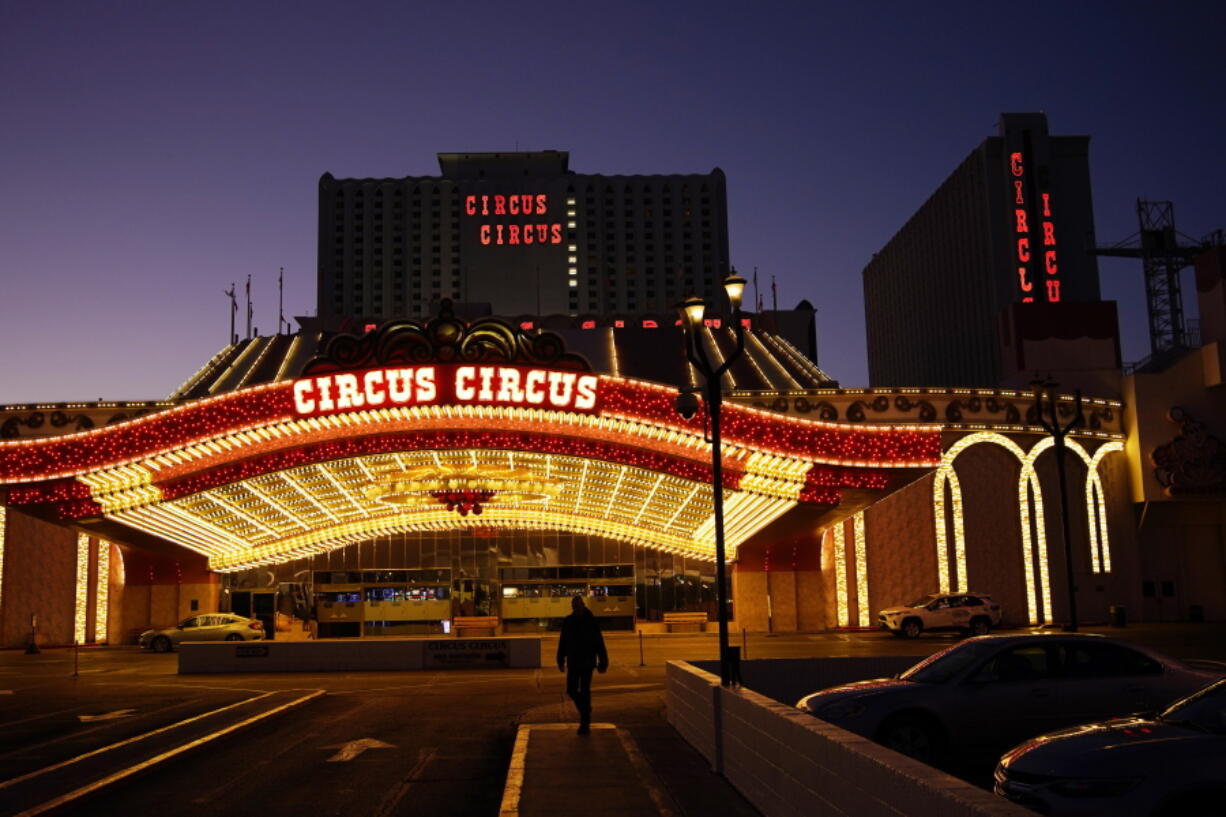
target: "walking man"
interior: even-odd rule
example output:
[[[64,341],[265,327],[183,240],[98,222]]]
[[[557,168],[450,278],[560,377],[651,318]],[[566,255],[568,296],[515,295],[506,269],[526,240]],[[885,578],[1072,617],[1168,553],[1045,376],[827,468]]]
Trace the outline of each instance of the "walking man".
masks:
[[[591,713],[591,684],[593,669],[603,674],[608,666],[608,656],[599,624],[580,596],[574,596],[572,600],[572,613],[563,620],[556,658],[559,671],[567,672],[567,694],[575,704],[580,717],[579,735],[590,733]]]

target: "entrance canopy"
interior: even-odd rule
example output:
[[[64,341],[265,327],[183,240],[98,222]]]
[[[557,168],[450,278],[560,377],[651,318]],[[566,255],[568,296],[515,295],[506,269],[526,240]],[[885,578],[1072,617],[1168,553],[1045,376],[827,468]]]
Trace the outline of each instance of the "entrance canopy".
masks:
[[[505,346],[495,351],[461,342],[481,328],[476,325],[456,334],[454,352],[436,343],[428,359],[384,335],[379,355],[333,354],[312,363],[301,376],[198,400],[111,426],[57,437],[0,443],[0,485],[6,486],[5,504],[121,542],[152,547],[171,543],[205,554],[213,570],[230,571],[301,557],[389,533],[456,528],[569,530],[707,558],[714,555],[710,444],[706,441],[706,411],[684,420],[674,409],[675,387],[590,373],[581,358],[559,352],[542,361]],[[793,509],[829,510],[840,505],[844,491],[878,494],[940,462],[940,430],[921,426],[853,426],[797,419],[729,403],[723,410],[725,518],[728,551]],[[542,332],[531,339],[539,351]]]

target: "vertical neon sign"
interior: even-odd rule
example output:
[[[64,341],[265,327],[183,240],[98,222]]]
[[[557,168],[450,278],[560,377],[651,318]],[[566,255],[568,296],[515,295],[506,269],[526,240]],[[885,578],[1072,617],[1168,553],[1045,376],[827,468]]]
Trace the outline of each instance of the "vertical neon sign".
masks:
[[[1037,292],[1048,302],[1059,302],[1061,298],[1056,236],[1052,216],[1051,193],[1039,192],[1040,211],[1037,221],[1041,233],[1042,269],[1038,275],[1033,267],[1037,256],[1031,224],[1037,220],[1032,217],[1031,202],[1027,194],[1027,170],[1024,154],[1020,151],[1013,151],[1008,158],[1013,192],[1013,207],[1012,220],[1015,242],[1015,259],[1017,274],[1017,284],[1023,304],[1036,301],[1036,283],[1042,280]]]

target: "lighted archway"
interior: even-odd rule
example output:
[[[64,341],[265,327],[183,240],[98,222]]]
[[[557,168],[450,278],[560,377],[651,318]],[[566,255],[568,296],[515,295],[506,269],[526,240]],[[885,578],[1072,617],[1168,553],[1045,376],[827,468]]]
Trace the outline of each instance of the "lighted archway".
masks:
[[[977,432],[960,439],[945,452],[934,480],[934,515],[939,584],[942,592],[967,590],[966,553],[960,485],[954,466],[957,456],[971,446],[982,443],[996,444],[1011,452],[1019,460],[1018,494],[1021,541],[1027,600],[1027,619],[1032,624],[1053,620],[1051,582],[1042,491],[1036,468],[1037,458],[1055,444],[1052,437],[1044,437],[1027,451],[1005,436],[995,432]],[[1091,457],[1076,440],[1065,440],[1067,448],[1077,454],[1088,467],[1084,490],[1087,513],[1090,564],[1094,573],[1110,572],[1111,560],[1104,491],[1098,468],[1106,454],[1122,450],[1122,443],[1112,442],[1100,446]],[[951,584],[948,532],[951,522],[954,536],[953,551],[954,579]],[[953,516],[951,521],[945,498],[946,487],[949,491]]]

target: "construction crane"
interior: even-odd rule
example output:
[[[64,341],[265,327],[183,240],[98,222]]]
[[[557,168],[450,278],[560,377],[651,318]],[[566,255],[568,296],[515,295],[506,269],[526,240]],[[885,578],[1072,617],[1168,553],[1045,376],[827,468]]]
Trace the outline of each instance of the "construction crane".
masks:
[[[1183,311],[1180,273],[1193,264],[1195,257],[1210,247],[1223,245],[1223,230],[1215,231],[1199,241],[1177,231],[1175,224],[1173,203],[1169,201],[1149,201],[1137,199],[1139,231],[1115,245],[1095,248],[1090,252],[1099,256],[1131,258],[1141,258],[1143,265],[1146,291],[1151,354],[1137,369],[1161,368],[1173,357],[1192,345]]]

